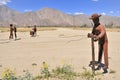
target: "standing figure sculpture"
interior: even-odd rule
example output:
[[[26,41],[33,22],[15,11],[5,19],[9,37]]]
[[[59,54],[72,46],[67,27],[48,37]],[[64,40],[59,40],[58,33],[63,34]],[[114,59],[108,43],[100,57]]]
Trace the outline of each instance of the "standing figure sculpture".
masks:
[[[13,39],[13,33],[14,27],[13,29],[13,24],[10,24],[10,32],[9,39]]]
[[[104,64],[103,68],[104,72],[102,73],[106,73],[109,71],[107,71],[109,63],[108,65],[108,40],[106,31],[104,26],[100,24],[99,19],[99,17],[102,15],[99,15],[95,13],[96,14],[92,14],[90,18],[93,22],[94,24],[94,26],[92,30],[92,33],[90,33],[89,32],[88,37],[94,37],[95,40],[93,41],[98,41],[98,48],[99,46],[98,55],[98,59],[97,66],[99,66],[95,69],[98,70],[101,68],[102,56],[104,51]]]

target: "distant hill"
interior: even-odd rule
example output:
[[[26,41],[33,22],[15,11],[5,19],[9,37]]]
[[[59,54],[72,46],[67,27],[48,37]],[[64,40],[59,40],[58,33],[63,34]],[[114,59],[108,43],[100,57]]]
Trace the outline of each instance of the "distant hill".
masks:
[[[91,26],[91,21],[89,20],[89,16],[84,14],[78,15],[74,15],[66,14],[58,10],[50,8],[44,8],[35,12],[26,12],[22,13],[12,9],[6,6],[0,6],[0,26],[9,26],[10,23],[12,23],[18,26],[31,26],[35,25],[40,26]],[[102,16],[100,19],[101,23],[107,26],[120,27],[120,17],[108,16]]]

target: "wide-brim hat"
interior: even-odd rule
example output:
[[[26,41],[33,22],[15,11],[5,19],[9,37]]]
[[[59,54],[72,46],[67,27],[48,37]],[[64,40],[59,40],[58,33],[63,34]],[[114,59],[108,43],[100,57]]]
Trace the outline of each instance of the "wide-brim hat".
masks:
[[[89,19],[95,19],[101,17],[99,16],[103,16],[96,13],[94,13],[94,15],[93,13]]]

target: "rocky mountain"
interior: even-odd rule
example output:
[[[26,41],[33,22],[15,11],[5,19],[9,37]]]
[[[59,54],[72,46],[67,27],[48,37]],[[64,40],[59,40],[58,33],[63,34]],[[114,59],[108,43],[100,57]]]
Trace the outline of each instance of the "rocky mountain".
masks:
[[[9,8],[10,7],[4,6],[0,6],[0,24],[4,24],[4,25],[13,21],[14,19],[12,18],[20,13],[16,11]]]
[[[74,15],[66,14],[58,10],[50,8],[44,8],[40,10],[33,12],[26,12],[22,13],[12,9],[6,6],[0,6],[0,26],[10,26],[8,25],[12,23],[18,26],[31,26],[35,25],[40,26],[91,26],[91,21],[89,20],[89,16],[84,14],[78,15]],[[102,16],[100,19],[102,24],[106,25],[107,26],[115,26],[119,27],[120,25],[120,17],[106,16]]]

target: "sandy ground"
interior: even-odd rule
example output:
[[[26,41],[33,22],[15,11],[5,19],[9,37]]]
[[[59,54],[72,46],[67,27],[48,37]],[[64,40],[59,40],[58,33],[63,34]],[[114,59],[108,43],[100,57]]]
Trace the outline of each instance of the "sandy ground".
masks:
[[[16,68],[16,74],[19,75],[23,74],[23,70],[24,70],[28,69],[31,73],[35,74],[39,74],[40,72],[40,68],[42,64],[43,61],[47,62],[49,64],[49,68],[51,69],[55,68],[55,67],[63,64],[63,60],[65,63],[72,64],[76,71],[81,72],[82,68],[85,67],[89,69],[88,65],[90,60],[91,60],[91,43],[89,38],[87,38],[87,33],[92,32],[89,30],[75,30],[64,28],[58,28],[57,30],[49,31],[43,31],[37,32],[37,37],[30,37],[29,32],[17,32],[18,38],[22,38],[19,40],[8,40],[9,32],[6,32],[0,33],[0,66],[1,64],[0,71],[0,76],[1,74],[3,69],[9,66],[11,69]],[[116,72],[112,74],[108,73],[102,76],[103,80],[119,80],[120,76],[120,62],[119,64],[120,58],[120,37],[120,32],[107,32],[109,41],[109,71],[112,70],[113,70]],[[95,45],[96,59],[97,61],[97,43],[95,43]],[[37,64],[37,66],[32,66],[33,62]],[[102,70],[99,71],[102,73]]]

